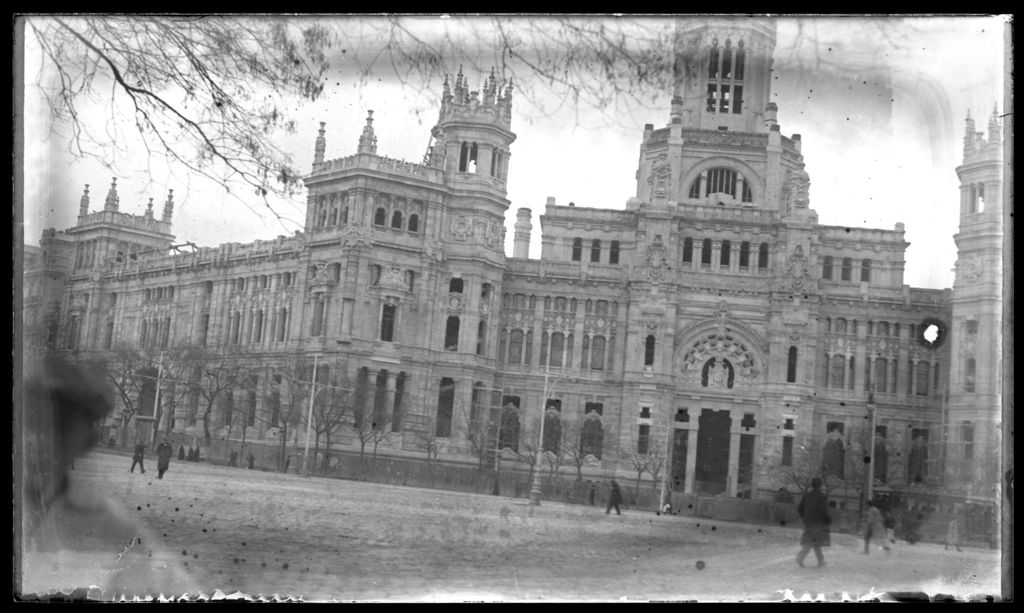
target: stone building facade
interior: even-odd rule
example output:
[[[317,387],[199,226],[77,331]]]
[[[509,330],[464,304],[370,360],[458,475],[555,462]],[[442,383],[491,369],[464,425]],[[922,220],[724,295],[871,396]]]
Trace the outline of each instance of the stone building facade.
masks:
[[[161,218],[120,212],[115,181],[101,211],[90,212],[87,188],[75,228],[46,232],[27,300],[52,305],[61,315],[59,345],[68,350],[104,353],[124,346],[167,361],[188,347],[246,370],[218,400],[206,426],[216,434],[271,444],[300,441],[298,421],[288,429],[279,391],[260,393],[258,379],[274,390],[311,379],[314,358],[322,386],[349,394],[372,415],[382,454],[418,456],[434,445],[444,462],[482,462],[495,448],[509,462],[538,445],[543,412],[545,449],[572,449],[587,476],[636,475],[636,462],[663,462],[667,488],[678,492],[770,499],[819,468],[840,480],[851,498],[864,482],[863,458],[874,425],[876,484],[894,487],[934,485],[955,477],[942,463],[952,424],[979,449],[997,435],[999,348],[976,340],[998,338],[1001,164],[998,121],[993,119],[987,141],[967,123],[956,283],[951,292],[904,285],[905,228],[869,229],[821,225],[810,201],[800,135],[784,136],[769,92],[775,28],[769,20],[706,19],[678,24],[676,84],[667,126],[646,125],[641,138],[636,194],[619,210],[556,204],[552,197],[540,216],[541,258],[527,257],[533,223],[531,209],[517,209],[512,258],[505,255],[506,182],[511,163],[512,84],[489,75],[481,91],[470,91],[464,75],[445,81],[439,117],[422,164],[378,155],[371,111],[354,155],[329,160],[322,123],[308,187],[305,229],[294,236],[207,248],[173,244],[173,194],[168,195]],[[200,395],[183,394],[158,427],[193,435],[204,432]],[[360,447],[354,429],[340,429],[331,442],[342,450]]]

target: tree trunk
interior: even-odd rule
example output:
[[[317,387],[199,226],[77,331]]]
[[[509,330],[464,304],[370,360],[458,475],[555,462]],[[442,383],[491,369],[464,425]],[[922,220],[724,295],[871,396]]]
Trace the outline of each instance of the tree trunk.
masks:
[[[281,472],[285,472],[285,468],[287,456],[287,433],[288,435],[287,423],[284,423],[282,429],[280,436],[281,445],[280,446],[279,469]]]

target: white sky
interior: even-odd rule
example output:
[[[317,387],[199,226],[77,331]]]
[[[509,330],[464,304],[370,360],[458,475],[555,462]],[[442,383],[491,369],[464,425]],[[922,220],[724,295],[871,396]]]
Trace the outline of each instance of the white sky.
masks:
[[[855,18],[779,18],[772,99],[778,103],[782,134],[802,134],[805,163],[811,179],[811,204],[822,224],[892,229],[896,222],[906,223],[906,283],[916,287],[952,287],[955,247],[952,238],[958,227],[959,194],[955,168],[961,162],[964,119],[969,108],[980,130],[984,130],[995,103],[1003,114],[1004,32],[1006,17]],[[133,145],[131,129],[121,131],[117,139],[131,154],[115,161],[115,172],[90,159],[72,159],[67,153],[66,127],[52,124],[34,86],[40,64],[29,43],[26,52],[24,240],[36,245],[44,227],[63,229],[74,225],[83,185],[91,184],[91,210],[100,210],[112,176],[117,176],[122,211],[140,214],[151,196],[158,216],[169,187],[175,190],[174,234],[202,246],[267,239],[300,229],[305,205],[304,195],[277,207],[296,223],[283,223],[260,211],[262,204],[254,199],[244,203],[208,181],[168,168]],[[575,114],[569,109],[543,113],[516,88],[512,128],[516,135],[508,177],[507,254],[511,253],[515,209],[526,206],[534,212],[531,257],[539,257],[540,223],[546,197],[554,196],[559,204],[621,209],[636,190],[634,177],[644,123],[667,125],[671,91],[645,108],[631,108],[613,123],[596,114]],[[419,163],[429,141],[429,131],[436,119],[440,81],[427,92],[402,87],[384,76],[361,86],[351,74],[357,51],[332,64],[333,75],[322,99],[294,110],[299,132],[282,141],[300,169],[310,169],[318,122],[326,121],[327,159],[353,155],[368,109],[373,109],[379,154]],[[466,73],[474,90],[486,76]],[[472,27],[487,27],[489,20],[477,20]]]

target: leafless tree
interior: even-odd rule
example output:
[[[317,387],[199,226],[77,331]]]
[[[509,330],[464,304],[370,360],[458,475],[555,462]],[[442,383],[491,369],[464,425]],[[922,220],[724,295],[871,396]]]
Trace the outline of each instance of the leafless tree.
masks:
[[[111,351],[98,355],[96,362],[103,373],[107,381],[115,390],[122,403],[123,409],[121,416],[120,435],[121,439],[120,444],[123,448],[128,445],[128,424],[137,412],[139,397],[142,391],[143,377],[142,369],[151,366],[151,359],[142,352],[131,347],[122,345],[115,348]]]
[[[315,101],[323,91],[332,37],[324,26],[311,19],[254,18],[215,16],[98,15],[29,17],[22,20],[26,34],[38,48],[40,59],[37,85],[54,117],[70,125],[69,150],[77,156],[89,156],[109,165],[122,114],[130,119],[151,156],[165,157],[193,173],[217,181],[241,181],[262,197],[271,192],[288,196],[302,189],[300,175],[278,143],[280,135],[296,130],[287,112],[298,101]],[[92,125],[88,116],[91,107],[104,108],[108,119],[105,126]]]

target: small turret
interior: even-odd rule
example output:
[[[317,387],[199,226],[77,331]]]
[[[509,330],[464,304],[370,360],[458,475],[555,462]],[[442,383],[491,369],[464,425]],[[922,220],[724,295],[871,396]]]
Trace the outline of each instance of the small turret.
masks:
[[[992,114],[989,120],[988,129],[989,129],[988,144],[996,144],[1001,142],[1001,128],[999,120],[998,108],[994,106]]]
[[[162,221],[166,223],[171,223],[174,208],[173,195],[173,189],[169,189],[167,199],[164,206],[162,217]]]
[[[372,124],[374,119],[372,117],[373,111],[369,110],[366,122],[359,140],[357,153],[363,153],[376,154],[377,146],[377,141]]]
[[[150,220],[154,218],[153,207],[153,198],[149,198],[146,210],[144,214],[145,218]]]
[[[112,179],[112,183],[105,200],[104,209],[106,211],[117,211],[119,206],[119,198],[116,187],[116,177]]]
[[[88,210],[90,201],[89,194],[89,186],[90,185],[86,184],[83,194],[80,200],[80,208],[79,217],[84,216],[88,214]]]
[[[314,154],[314,168],[318,165],[323,163],[324,159],[326,145],[325,134],[325,122],[320,122],[320,126],[315,143]]]

